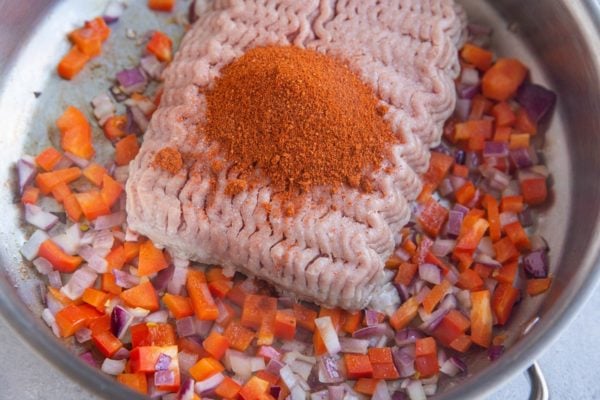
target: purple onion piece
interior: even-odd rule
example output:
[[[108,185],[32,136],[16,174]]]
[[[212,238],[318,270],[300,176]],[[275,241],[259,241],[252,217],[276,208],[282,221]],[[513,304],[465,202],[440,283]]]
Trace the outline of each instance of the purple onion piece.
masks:
[[[273,398],[278,399],[281,391],[281,387],[279,386],[271,386],[270,390],[270,394]]]
[[[462,373],[466,373],[467,371],[467,367],[466,363],[459,358],[455,356],[451,356],[449,359],[449,361],[453,363],[460,371]]]
[[[459,98],[456,102],[455,115],[462,121],[466,121],[468,118],[471,108],[472,101],[469,99],[463,98]]]
[[[537,250],[529,253],[523,259],[524,268],[526,273],[528,277],[533,278],[546,278],[548,275],[548,257],[546,251],[542,250]]]
[[[318,374],[320,382],[329,384],[334,383],[342,383],[345,379],[339,368],[338,360],[331,356],[326,356],[321,357],[318,363]]]
[[[174,273],[175,267],[171,264],[166,268],[158,272],[157,274],[151,281],[157,292],[162,292],[166,290],[169,283]]]
[[[98,365],[91,352],[87,351],[89,352],[85,352],[79,355],[79,358],[87,364],[91,366],[91,367],[98,368]]]
[[[475,170],[480,164],[480,160],[478,154],[475,152],[470,151],[466,153],[465,165],[471,170]]]
[[[525,109],[528,114],[534,121],[539,122],[555,105],[557,98],[555,93],[539,85],[526,82],[519,88],[515,100]]]
[[[149,120],[139,107],[135,106],[130,106],[132,107],[127,107],[128,113],[128,119],[130,115],[135,124],[139,129],[142,134],[147,130],[149,124]]]
[[[278,360],[281,359],[281,354],[278,350],[271,346],[264,346],[264,345],[259,348],[257,355],[267,359],[274,359]]]
[[[464,216],[462,212],[454,210],[449,210],[448,216],[448,220],[446,224],[446,231],[449,236],[454,238],[458,237]]]
[[[158,371],[164,371],[168,369],[170,365],[171,361],[171,357],[165,353],[161,353],[158,358],[155,364],[155,370]]]
[[[118,305],[113,308],[111,315],[111,331],[114,336],[120,339],[124,334],[133,320],[133,317],[130,312],[125,309],[122,306]]]
[[[36,205],[32,204],[25,204],[25,218],[26,222],[32,225],[45,231],[49,230],[59,221],[58,217],[53,214],[49,213],[45,211],[40,207]]]
[[[380,313],[374,310],[367,309],[365,312],[365,321],[367,326],[371,326],[376,325],[379,323],[379,319]]]
[[[188,400],[193,398],[194,394],[194,387],[195,383],[193,379],[187,378],[185,378],[182,383],[178,392],[177,397],[178,400]]]
[[[530,148],[518,148],[510,150],[510,158],[514,165],[519,169],[529,168],[533,166],[534,162],[532,156]]]
[[[399,283],[393,283],[396,288],[401,301],[403,302],[410,298],[410,292],[407,286],[404,285]]]
[[[124,223],[126,219],[126,215],[125,211],[120,211],[108,215],[98,216],[94,222],[94,230],[100,230],[109,229],[115,227],[120,226]]]
[[[460,149],[456,149],[454,152],[454,158],[456,163],[462,165],[464,164],[466,159],[466,155],[465,151]]]
[[[174,371],[170,370],[159,370],[154,373],[154,384],[157,386],[169,385],[173,385],[175,382],[175,375]]]
[[[402,347],[406,345],[415,343],[417,339],[422,338],[426,336],[420,331],[415,329],[410,328],[406,328],[397,332],[395,336],[395,341],[398,346]]]
[[[486,141],[484,145],[483,154],[483,158],[492,157],[507,157],[509,154],[508,143],[503,142]]]
[[[137,68],[125,69],[117,73],[116,78],[118,82],[121,86],[123,90],[126,94],[131,94],[135,92],[142,92],[147,84],[147,80],[145,76],[140,68],[136,67]]]
[[[392,395],[392,400],[407,400],[409,399],[404,391],[395,391]]]
[[[121,360],[128,359],[130,355],[130,351],[126,348],[124,347],[122,347],[114,353],[111,358],[115,359],[116,360]]]
[[[366,338],[370,338],[376,336],[386,336],[392,338],[394,334],[391,328],[386,324],[378,324],[371,326],[361,328],[355,331],[352,336],[359,339]]]
[[[533,225],[535,221],[535,220],[532,209],[530,208],[525,208],[518,216],[522,226],[525,227],[529,227]]]
[[[478,93],[480,89],[480,85],[469,85],[461,83],[459,83],[456,87],[457,94],[460,99],[473,99],[474,96]]]
[[[23,193],[24,188],[32,182],[37,172],[35,165],[27,160],[23,158],[17,161],[17,172],[19,184],[20,193]]]
[[[342,353],[347,353],[366,354],[370,343],[368,339],[361,339],[346,337],[339,337],[341,349]]]
[[[188,18],[190,23],[193,24],[198,18],[198,16],[196,12],[196,4],[197,0],[193,0],[190,4],[188,11]]]
[[[265,369],[268,372],[274,375],[279,376],[280,371],[283,366],[286,365],[282,362],[276,359],[271,359],[268,363]]]
[[[188,337],[196,334],[195,316],[190,316],[176,320],[176,329],[178,336],[183,337]]]
[[[116,285],[125,289],[131,288],[139,284],[140,281],[138,277],[132,275],[124,271],[116,269],[114,268],[112,272],[115,277],[115,281]]]
[[[441,283],[441,271],[436,265],[427,263],[422,263],[424,264],[419,265],[419,270],[418,270],[420,278],[425,281],[433,284],[437,284]]]
[[[414,366],[415,357],[414,352],[414,347],[410,348],[408,347],[404,347],[399,349],[393,349],[392,352],[394,364],[400,375],[403,378],[411,376],[416,372]]]
[[[493,345],[488,348],[488,357],[490,361],[494,361],[498,359],[504,352],[505,348],[503,345]]]

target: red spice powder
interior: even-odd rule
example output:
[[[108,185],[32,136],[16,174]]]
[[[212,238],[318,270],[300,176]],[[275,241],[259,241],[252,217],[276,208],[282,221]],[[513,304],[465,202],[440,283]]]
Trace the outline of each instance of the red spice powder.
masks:
[[[179,172],[183,166],[183,159],[181,153],[177,149],[170,147],[165,147],[160,150],[155,156],[153,161],[153,165],[161,168],[171,173],[171,174],[175,174]]]
[[[330,185],[334,190],[344,184],[370,191],[372,185],[365,176],[379,166],[390,143],[397,142],[388,123],[381,117],[385,111],[369,87],[343,63],[333,58],[316,52],[295,47],[270,46],[251,50],[223,69],[211,90],[207,92],[207,123],[203,128],[209,140],[218,142],[225,158],[233,162],[243,173],[250,174],[257,170],[267,176],[276,189],[292,192],[303,192],[316,185]],[[228,192],[234,194],[242,187],[236,183]]]

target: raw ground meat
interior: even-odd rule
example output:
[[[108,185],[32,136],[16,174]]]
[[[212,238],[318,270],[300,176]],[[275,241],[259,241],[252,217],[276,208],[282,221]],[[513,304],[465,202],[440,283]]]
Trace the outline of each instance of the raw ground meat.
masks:
[[[271,282],[280,290],[323,305],[354,309],[364,308],[381,292],[386,280],[384,264],[395,248],[400,230],[410,218],[410,203],[419,193],[421,186],[418,176],[428,167],[429,148],[439,143],[444,122],[454,109],[455,97],[454,80],[459,70],[457,49],[464,37],[465,14],[452,0],[381,0],[323,1],[272,0],[264,1],[218,0],[207,6],[185,37],[174,60],[164,73],[165,85],[160,107],[153,115],[139,154],[131,164],[127,190],[128,225],[179,257],[204,263],[221,265]],[[294,45],[341,58],[369,85],[388,111],[385,116],[402,142],[392,147],[392,154],[374,174],[374,190],[369,194],[348,187],[331,194],[330,188],[314,187],[291,217],[281,212],[283,206],[267,181],[232,196],[224,194],[227,182],[238,177],[228,161],[222,158],[222,168],[214,168],[214,159],[219,156],[216,144],[207,142],[201,132],[206,104],[204,93],[224,67],[249,49],[267,45]],[[184,154],[184,166],[174,175],[153,165],[154,155],[168,145]]]

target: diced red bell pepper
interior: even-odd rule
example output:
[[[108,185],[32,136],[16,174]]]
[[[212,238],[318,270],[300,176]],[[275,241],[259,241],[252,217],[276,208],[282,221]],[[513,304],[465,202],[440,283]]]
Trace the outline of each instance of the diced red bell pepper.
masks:
[[[277,310],[275,318],[274,328],[274,332],[275,336],[283,340],[293,340],[295,336],[296,332],[296,318],[292,310]]]
[[[147,281],[124,291],[120,293],[120,297],[125,303],[127,305],[131,307],[140,307],[152,311],[156,311],[160,308],[157,294],[151,282]]]
[[[433,337],[425,337],[427,338],[417,339],[415,343],[415,369],[419,374],[419,378],[427,378],[436,375],[439,371],[439,365],[437,355],[437,345]]]
[[[548,278],[528,279],[526,288],[527,292],[530,296],[535,296],[539,294],[543,293],[548,290],[552,282],[552,277],[546,277]]]
[[[491,67],[493,58],[493,53],[490,51],[470,43],[466,43],[461,50],[460,54],[463,60],[470,64],[474,66],[478,69],[482,71],[486,71]]]
[[[216,320],[219,314],[218,309],[208,288],[204,274],[200,271],[192,269],[188,271],[186,285],[187,290],[192,302],[196,317],[201,320]]]
[[[303,306],[299,304],[294,304],[293,309],[294,315],[296,319],[297,325],[309,331],[314,332],[315,328],[315,324],[314,321],[317,317],[317,312],[313,310]]]
[[[424,182],[432,184],[434,190],[442,181],[447,175],[451,167],[454,162],[454,158],[448,155],[438,152],[432,151],[431,154],[430,162],[428,171],[423,175],[423,180]]]
[[[227,338],[217,332],[213,331],[203,342],[202,344],[205,350],[213,357],[217,360],[221,359],[229,347],[229,342]]]
[[[227,326],[223,333],[223,334],[227,339],[231,348],[241,351],[245,351],[249,347],[256,335],[250,330],[241,325],[237,320],[232,320]]]
[[[417,221],[426,233],[434,237],[438,236],[448,216],[448,209],[439,204],[435,199],[431,198],[426,202],[424,207],[417,216]]]
[[[417,300],[414,296],[404,302],[398,309],[390,318],[390,323],[394,329],[398,331],[406,326],[416,317],[418,310],[419,304]]]
[[[470,326],[470,322],[468,318],[463,315],[459,310],[450,310],[433,331],[433,336],[443,345],[449,347],[453,341],[463,335]]]
[[[147,44],[146,48],[149,52],[153,54],[161,61],[166,62],[170,62],[172,59],[172,42],[170,38],[165,34],[159,31],[155,31]]]
[[[94,191],[79,193],[75,193],[74,195],[86,219],[92,221],[98,217],[104,215],[110,214],[110,209],[105,203],[99,191],[94,190]]]
[[[126,373],[120,374],[116,376],[117,381],[133,390],[138,392],[144,395],[148,394],[148,389],[147,378],[145,373],[140,372],[138,373]]]
[[[82,257],[68,255],[56,244],[49,238],[40,245],[38,256],[44,258],[50,262],[56,270],[65,273],[72,273],[83,261]]]
[[[541,177],[537,178],[527,179],[520,182],[521,192],[523,196],[524,202],[530,205],[539,205],[545,202],[547,197],[547,186],[545,177]]]
[[[162,250],[156,248],[151,240],[147,240],[140,245],[138,268],[138,274],[141,276],[145,276],[153,274],[168,267],[168,264]]]
[[[44,170],[48,172],[49,171],[53,170],[56,165],[62,159],[62,155],[53,147],[48,147],[39,154],[35,159],[36,164],[40,166]]]
[[[511,314],[514,305],[520,296],[520,291],[512,286],[512,284],[504,283],[499,283],[495,288],[491,303],[493,311],[499,325],[504,325],[508,320]]]
[[[98,349],[104,356],[109,358],[117,352],[123,345],[123,343],[109,331],[101,331],[92,334],[92,340]]]
[[[515,94],[517,90],[524,80],[527,74],[527,68],[519,61],[515,59],[501,58],[491,68],[486,71],[482,78],[482,92],[484,96],[490,99],[501,101],[507,100]]]
[[[354,354],[344,354],[344,361],[347,372],[348,379],[370,378],[371,376],[372,378],[373,368],[368,355]]]
[[[471,292],[471,299],[472,306],[471,313],[471,338],[474,343],[486,348],[490,346],[492,335],[492,327],[493,323],[490,294],[488,290],[481,290],[483,291]]]
[[[246,296],[242,310],[241,323],[243,325],[250,328],[257,329],[261,326],[263,319],[267,317],[274,316],[277,308],[277,298],[259,295],[251,294]]]

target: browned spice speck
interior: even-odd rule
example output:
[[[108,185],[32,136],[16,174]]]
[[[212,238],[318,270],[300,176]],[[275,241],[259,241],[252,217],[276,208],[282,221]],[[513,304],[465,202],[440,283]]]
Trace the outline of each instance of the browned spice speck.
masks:
[[[363,183],[368,172],[379,166],[384,156],[384,149],[396,139],[381,115],[384,110],[368,86],[342,62],[316,52],[295,47],[281,47],[271,46],[251,50],[222,70],[222,75],[207,94],[207,122],[204,129],[208,138],[219,143],[226,159],[235,163],[242,171],[251,172],[258,167],[278,190],[301,192],[317,185],[328,185],[335,189],[344,184],[370,188],[370,184]]]
[[[245,180],[241,179],[233,179],[228,182],[224,190],[224,193],[229,196],[234,196],[240,193],[245,190],[247,186],[247,182]]]
[[[171,174],[175,174],[179,172],[183,166],[183,160],[181,154],[177,149],[170,147],[163,148],[155,155],[153,165],[161,168],[171,173]]]

